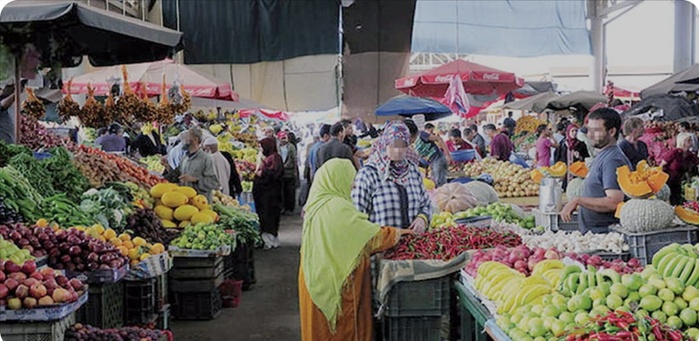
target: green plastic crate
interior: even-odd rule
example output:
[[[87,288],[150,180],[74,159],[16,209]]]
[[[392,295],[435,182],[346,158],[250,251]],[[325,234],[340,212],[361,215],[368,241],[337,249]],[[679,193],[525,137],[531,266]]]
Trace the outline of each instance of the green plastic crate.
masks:
[[[440,316],[447,313],[449,308],[449,299],[451,294],[450,285],[450,276],[443,277],[429,280],[405,282],[400,282],[394,285],[390,291],[388,297],[385,315],[391,317],[410,317],[433,316]]]
[[[77,312],[76,321],[80,323],[87,324],[100,328],[118,328],[123,326],[124,322],[124,286],[122,282],[111,284],[98,284],[89,286],[89,295],[87,303],[80,308]]]
[[[0,334],[3,341],[63,341],[65,331],[76,322],[75,312],[60,320],[43,322],[4,322],[0,323]]]

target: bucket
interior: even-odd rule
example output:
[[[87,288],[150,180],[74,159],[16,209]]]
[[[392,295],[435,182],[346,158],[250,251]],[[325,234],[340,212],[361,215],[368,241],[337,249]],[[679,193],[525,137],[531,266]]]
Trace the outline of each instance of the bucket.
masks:
[[[562,207],[562,189],[561,185],[557,179],[547,177],[542,179],[539,192],[539,211],[547,213],[556,213],[561,211]]]

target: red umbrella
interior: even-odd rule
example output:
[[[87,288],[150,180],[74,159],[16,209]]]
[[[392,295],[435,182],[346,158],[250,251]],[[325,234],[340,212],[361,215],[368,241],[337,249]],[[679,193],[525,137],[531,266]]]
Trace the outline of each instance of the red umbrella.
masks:
[[[132,64],[125,65],[131,87],[135,93],[140,93],[142,85],[145,85],[148,96],[160,95],[164,75],[167,83],[171,84],[176,81],[193,97],[209,98],[222,100],[235,101],[239,100],[238,94],[232,90],[229,83],[213,79],[203,75],[184,65],[175,63],[169,59],[155,62]],[[122,75],[121,66],[100,68],[95,71],[76,77],[72,80],[70,90],[72,94],[86,94],[88,82],[95,90],[95,95],[107,95],[111,87],[111,80],[120,79]]]
[[[462,81],[466,93],[476,95],[502,95],[519,88],[523,86],[524,80],[518,77],[513,73],[507,72],[482,65],[462,60],[457,60],[417,75],[400,78],[395,81],[395,88],[402,92],[412,96],[429,97],[439,100],[443,98],[453,78],[458,75]]]
[[[246,118],[254,114],[257,114],[270,119],[281,121],[286,121],[289,119],[289,115],[285,112],[265,109],[259,108],[254,109],[244,109],[239,111],[240,118]]]

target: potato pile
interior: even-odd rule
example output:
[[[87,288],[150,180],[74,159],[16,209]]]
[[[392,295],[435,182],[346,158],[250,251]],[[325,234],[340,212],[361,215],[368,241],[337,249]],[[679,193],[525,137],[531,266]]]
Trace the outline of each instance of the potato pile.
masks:
[[[499,161],[491,158],[487,158],[479,162],[469,163],[464,166],[464,172],[466,176],[474,178],[484,174],[490,174],[493,178],[494,182],[493,186],[500,198],[537,196],[539,191],[539,187],[531,178],[528,170],[518,165],[507,162]]]

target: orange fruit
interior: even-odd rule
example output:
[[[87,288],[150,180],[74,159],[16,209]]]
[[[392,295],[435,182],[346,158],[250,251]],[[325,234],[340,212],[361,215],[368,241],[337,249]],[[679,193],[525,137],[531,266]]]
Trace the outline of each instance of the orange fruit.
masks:
[[[111,240],[113,238],[117,237],[116,233],[113,229],[109,228],[104,231],[103,235],[107,240]]]
[[[46,227],[50,224],[49,223],[46,219],[42,218],[38,220],[37,219],[36,225],[40,227]]]
[[[116,237],[112,237],[114,238],[109,239],[109,242],[114,245],[116,246],[120,246],[123,245],[123,241],[120,239]]]
[[[122,245],[129,249],[133,249],[134,247],[133,243],[129,240],[125,240],[127,241],[123,241]]]
[[[118,249],[123,256],[128,256],[129,252],[129,251],[126,247],[122,246],[117,246],[116,248]]]
[[[139,250],[135,248],[134,249],[130,249],[128,252],[128,257],[133,260],[135,260],[139,258]]]

